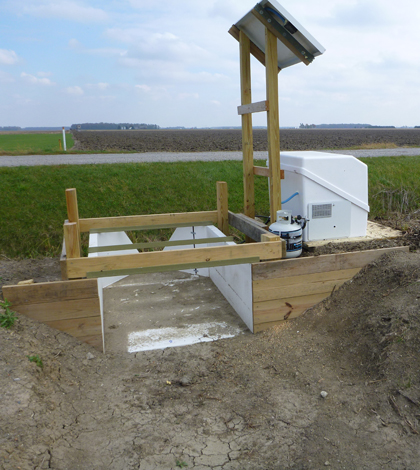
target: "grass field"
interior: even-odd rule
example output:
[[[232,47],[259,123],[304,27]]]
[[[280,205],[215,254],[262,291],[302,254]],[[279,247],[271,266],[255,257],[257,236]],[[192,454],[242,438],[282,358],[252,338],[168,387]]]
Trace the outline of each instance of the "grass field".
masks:
[[[94,217],[208,210],[216,210],[216,181],[227,181],[229,189],[229,208],[237,213],[243,211],[242,163],[233,161],[218,162],[193,162],[129,164],[0,168],[1,193],[0,216],[2,223],[0,234],[0,252],[9,257],[57,256],[60,252],[62,240],[62,225],[66,215],[65,189],[75,187],[78,192],[80,217]],[[392,158],[375,158],[363,159],[369,166],[370,219],[387,217],[396,212],[407,213],[420,209],[420,157],[396,157]],[[257,214],[268,214],[269,210],[266,178],[255,177]],[[165,237],[168,233],[160,233],[158,237]],[[151,237],[151,233],[144,233],[144,237]]]
[[[32,134],[20,133],[16,133],[0,134],[0,155],[38,155],[64,153],[60,148],[59,139],[63,149],[62,132],[56,132],[54,133],[36,133]],[[74,143],[73,137],[70,133],[66,133],[66,140],[67,150],[69,150],[73,147]]]

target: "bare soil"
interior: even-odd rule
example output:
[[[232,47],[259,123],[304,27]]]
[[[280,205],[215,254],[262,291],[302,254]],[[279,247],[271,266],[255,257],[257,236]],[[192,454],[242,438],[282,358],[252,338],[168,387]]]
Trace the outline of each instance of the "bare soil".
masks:
[[[174,469],[178,468],[229,469],[417,469],[420,458],[420,253],[400,253],[385,256],[368,266],[323,302],[296,319],[257,335],[246,334],[227,340],[135,354],[104,355],[71,337],[21,316],[11,330],[0,329],[0,427],[0,469]],[[27,359],[38,354],[44,363],[42,368]]]
[[[256,335],[247,333],[228,340],[133,354],[102,354],[68,335],[20,315],[12,329],[0,329],[0,469],[111,470],[155,470],[185,468],[201,470],[364,469],[418,470],[420,458],[420,224],[418,219],[406,221],[407,230],[403,238],[376,245],[343,246],[329,243],[322,253],[407,244],[413,252],[387,255],[368,266],[324,301],[298,318]],[[240,150],[241,131],[120,131],[116,133],[79,132],[78,137],[101,134],[102,138],[85,149],[97,151],[116,148],[115,133],[123,138],[121,150],[160,151]],[[288,144],[286,131],[282,131],[282,148],[299,150],[341,147],[347,146],[345,136],[355,132],[349,145],[356,145],[355,134],[371,141],[376,135],[396,145],[420,145],[420,131],[410,129],[401,142],[397,138],[403,130],[357,130],[335,131],[304,130],[291,132]],[[59,279],[60,272],[58,259],[24,260],[0,259],[0,286],[31,278],[38,282]],[[43,368],[27,358],[37,354],[42,361]],[[256,151],[265,141],[265,131],[261,131],[261,143],[256,139]],[[100,142],[107,133],[109,138],[106,145]],[[235,134],[240,143],[233,144]]]
[[[219,151],[238,151],[242,150],[241,135],[241,130],[237,129],[216,130],[212,129],[186,130],[142,130],[120,131],[72,131],[75,142],[74,150],[99,152],[103,151],[134,152],[186,152]],[[385,144],[389,147],[420,146],[420,129],[282,129],[280,133],[281,145],[282,150],[307,150],[340,149],[358,146],[377,144]],[[258,129],[253,131],[254,151],[267,151],[267,130]]]

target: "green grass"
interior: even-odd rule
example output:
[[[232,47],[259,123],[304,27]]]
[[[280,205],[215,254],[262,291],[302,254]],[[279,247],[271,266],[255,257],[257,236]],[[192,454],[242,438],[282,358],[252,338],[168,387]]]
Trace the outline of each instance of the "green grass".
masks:
[[[369,192],[370,218],[388,218],[407,214],[420,209],[420,156],[414,156],[412,157],[385,157],[365,158],[361,160],[368,165],[369,179]]]
[[[129,164],[22,167],[16,168],[0,168],[2,199],[0,206],[0,218],[2,225],[0,232],[0,252],[9,257],[20,257],[54,256],[59,254],[62,241],[62,227],[66,214],[65,188],[77,188],[79,212],[80,217],[99,217],[158,213],[204,211],[216,209],[216,181],[227,181],[229,192],[229,208],[236,212],[243,212],[242,162],[225,161],[223,162],[193,162]],[[265,214],[269,213],[267,179],[262,177],[255,178],[256,188],[257,213]],[[147,238],[150,233],[143,233]]]
[[[62,132],[57,132],[55,133],[44,133],[24,134],[20,133],[6,134],[0,134],[0,155],[18,155],[51,154],[64,153],[60,150],[59,143],[60,139],[63,147]],[[67,150],[70,150],[74,144],[73,136],[66,132],[66,140]]]
[[[56,166],[0,168],[1,199],[0,210],[1,229],[0,234],[0,252],[9,257],[24,257],[55,256],[60,253],[63,235],[62,225],[66,216],[65,189],[77,187],[80,217],[96,217],[216,210],[216,181],[227,181],[229,190],[229,209],[235,212],[243,212],[242,163],[233,161],[217,162],[194,162]],[[420,157],[364,158],[369,167],[369,201],[371,208],[370,219],[390,217],[393,212],[412,212],[420,208]],[[267,178],[256,176],[256,212],[263,215],[269,213]],[[138,241],[154,236],[147,232]],[[166,237],[168,232],[160,232],[157,237]],[[256,163],[264,166],[264,161]]]

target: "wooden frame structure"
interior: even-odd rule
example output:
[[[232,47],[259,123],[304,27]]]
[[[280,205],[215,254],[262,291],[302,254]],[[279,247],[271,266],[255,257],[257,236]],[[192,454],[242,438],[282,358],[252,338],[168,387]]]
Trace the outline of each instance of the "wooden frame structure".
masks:
[[[251,218],[255,218],[255,206],[254,175],[269,177],[270,195],[270,218],[272,222],[276,221],[277,211],[281,209],[281,179],[285,178],[280,166],[280,135],[278,87],[278,74],[282,67],[286,67],[302,62],[308,66],[313,60],[315,56],[323,53],[325,49],[282,7],[273,0],[261,0],[250,12],[229,29],[229,33],[239,42],[240,50],[240,67],[241,105],[237,108],[242,120],[243,166],[244,188],[244,213]],[[268,168],[254,166],[253,155],[252,114],[258,112],[267,112]],[[266,68],[266,101],[252,103],[251,82],[251,54]]]
[[[285,255],[285,244],[279,237],[270,233],[265,225],[241,214],[234,214],[228,210],[228,198],[227,183],[217,181],[218,210],[202,212],[96,218],[79,218],[76,189],[66,189],[66,195],[68,218],[64,224],[64,237],[65,255],[62,259],[62,275],[66,279],[95,278],[140,273],[186,269],[193,267],[211,267],[225,265],[243,264],[263,260],[282,259]],[[82,257],[80,247],[80,234],[84,232],[107,232],[168,228],[217,224],[221,231],[228,236],[230,224],[258,243],[233,245],[202,247],[165,251],[157,251],[96,257]],[[168,246],[179,246],[191,244],[191,240],[153,243],[103,247],[101,251],[112,251],[139,248],[150,248]],[[231,238],[201,239],[197,244],[210,244],[231,241]]]

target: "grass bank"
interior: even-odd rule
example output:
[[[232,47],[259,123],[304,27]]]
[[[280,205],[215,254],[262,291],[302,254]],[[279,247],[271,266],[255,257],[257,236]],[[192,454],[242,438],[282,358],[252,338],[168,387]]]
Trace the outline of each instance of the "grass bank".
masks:
[[[35,155],[58,154],[64,153],[60,148],[60,140],[63,149],[62,132],[55,132],[53,133],[36,133],[32,134],[20,133],[16,133],[0,134],[0,155]],[[66,133],[66,140],[67,150],[69,150],[73,147],[74,143],[73,137],[70,133]]]
[[[237,213],[243,211],[242,163],[233,161],[218,162],[193,162],[58,166],[0,168],[1,193],[0,218],[2,225],[0,232],[0,252],[9,257],[19,257],[55,256],[60,253],[62,240],[62,224],[66,217],[65,188],[77,187],[80,217],[95,217],[191,211],[214,210],[216,206],[216,181],[227,181],[229,189],[229,208]],[[369,167],[370,218],[387,218],[394,212],[406,213],[418,210],[420,203],[420,157],[364,158]],[[269,214],[267,182],[266,178],[255,177],[257,209],[258,214]],[[151,237],[150,233],[143,233],[144,237]],[[166,232],[158,236],[167,236]]]

